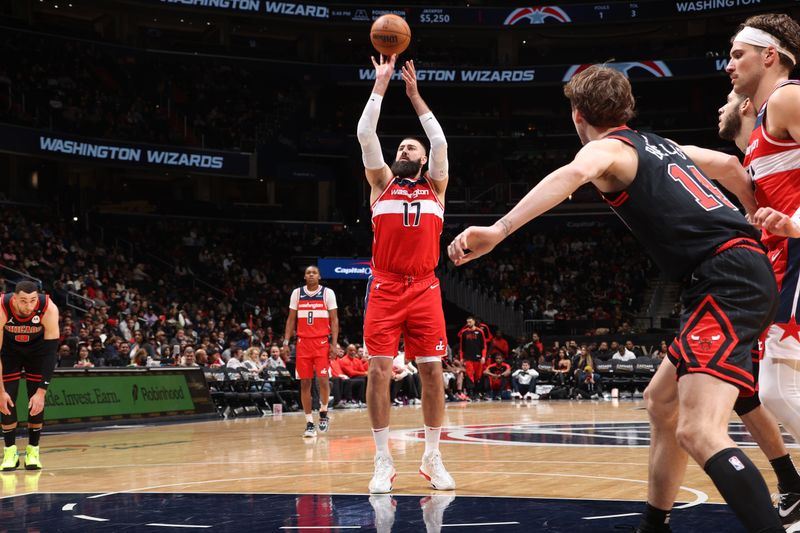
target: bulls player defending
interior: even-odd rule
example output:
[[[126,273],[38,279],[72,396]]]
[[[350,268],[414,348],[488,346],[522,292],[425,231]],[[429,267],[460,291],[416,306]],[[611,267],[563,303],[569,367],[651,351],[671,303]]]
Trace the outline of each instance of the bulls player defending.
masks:
[[[774,315],[777,304],[776,284],[766,254],[757,240],[757,232],[700,169],[714,177],[727,171],[743,177],[743,168],[719,164],[727,158],[691,159],[680,146],[656,135],[631,130],[624,125],[633,116],[634,102],[629,81],[619,71],[595,65],[573,77],[564,90],[572,105],[572,119],[584,146],[571,163],[548,175],[506,215],[491,227],[470,227],[456,237],[449,247],[449,255],[457,266],[486,254],[519,227],[562,202],[581,185],[592,182],[653,258],[668,279],[687,281],[682,296],[681,330],[650,384],[647,410],[651,420],[650,479],[662,491],[662,472],[653,472],[654,463],[684,472],[688,453],[702,467],[749,532],[784,532],[765,482],[758,469],[727,435],[730,412],[740,393],[751,396],[755,390],[750,349]],[[646,516],[657,518],[646,523],[659,525],[638,531],[670,531],[665,519],[673,502],[663,507],[654,506],[649,492]]]
[[[0,419],[4,441],[3,461],[0,467],[3,471],[14,471],[19,465],[16,444],[17,412],[13,402],[17,397],[19,382],[24,371],[29,401],[27,426],[29,438],[25,456],[25,469],[39,471],[42,467],[39,450],[39,443],[44,417],[45,396],[55,368],[59,334],[59,311],[46,294],[39,294],[37,285],[29,280],[17,283],[14,293],[3,294],[0,300],[0,360],[2,364],[2,384],[0,388]]]
[[[374,475],[368,486],[371,493],[387,493],[391,491],[395,471],[388,444],[390,415],[389,388],[392,375],[392,362],[398,351],[399,337],[403,334],[407,358],[416,359],[422,383],[422,406],[425,428],[425,451],[419,471],[435,489],[450,490],[455,488],[455,482],[443,465],[439,449],[439,438],[444,416],[444,402],[441,358],[446,355],[446,335],[439,282],[433,271],[438,262],[448,173],[447,145],[441,126],[419,94],[413,62],[408,61],[402,69],[407,94],[430,142],[430,158],[421,142],[412,138],[402,139],[391,167],[385,163],[376,130],[382,100],[394,72],[396,54],[387,59],[372,60],[376,71],[375,85],[358,124],[358,140],[361,145],[367,181],[371,188],[371,204],[373,232],[372,275],[368,283],[364,327],[365,346],[370,357],[367,387],[367,402],[376,448]],[[423,175],[422,168],[427,162],[430,168]]]
[[[329,425],[327,410],[330,393],[329,379],[329,355],[335,352],[338,341],[338,332],[339,328],[336,297],[332,290],[319,284],[320,272],[316,266],[311,265],[306,268],[304,277],[307,285],[295,289],[290,296],[289,313],[285,329],[283,345],[287,346],[296,329],[297,334],[296,351],[296,373],[301,382],[301,401],[306,419],[306,427],[303,436],[309,438],[316,436],[316,428],[313,421],[311,388],[313,379],[316,374],[320,395],[319,426],[320,432],[327,432]]]

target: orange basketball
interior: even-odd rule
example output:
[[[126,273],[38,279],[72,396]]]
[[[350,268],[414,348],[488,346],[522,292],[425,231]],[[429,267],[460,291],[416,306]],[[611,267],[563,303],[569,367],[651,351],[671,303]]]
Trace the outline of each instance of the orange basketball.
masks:
[[[383,55],[390,56],[393,54],[399,54],[406,50],[410,42],[410,28],[403,18],[394,14],[385,14],[375,20],[371,28],[370,35],[371,41],[375,49]]]

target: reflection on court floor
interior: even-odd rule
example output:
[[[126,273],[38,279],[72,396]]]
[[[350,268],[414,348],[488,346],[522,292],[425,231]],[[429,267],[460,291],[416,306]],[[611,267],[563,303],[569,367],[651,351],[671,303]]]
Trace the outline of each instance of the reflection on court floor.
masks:
[[[27,494],[0,500],[2,527],[12,526],[11,530],[75,532],[98,531],[145,531],[208,530],[226,532],[258,531],[271,532],[291,531],[306,532],[362,531],[383,533],[440,532],[463,531],[512,533],[535,532],[620,532],[619,526],[634,525],[638,518],[629,514],[642,508],[640,502],[593,499],[592,483],[587,483],[585,493],[587,499],[575,499],[479,497],[440,493],[423,496],[380,495],[325,495],[201,493],[185,494],[164,493],[60,494]],[[744,531],[725,505],[703,504],[676,511],[673,516],[673,530],[684,532],[724,531],[734,533]]]

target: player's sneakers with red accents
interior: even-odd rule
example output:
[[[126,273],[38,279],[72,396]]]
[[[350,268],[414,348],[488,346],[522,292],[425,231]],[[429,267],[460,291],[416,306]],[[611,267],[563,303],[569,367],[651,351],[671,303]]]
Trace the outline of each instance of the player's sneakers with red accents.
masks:
[[[437,490],[454,490],[456,487],[455,481],[445,468],[442,462],[441,453],[437,450],[424,454],[422,459],[422,463],[419,469],[420,474],[431,483],[432,487]]]
[[[387,454],[379,453],[375,455],[374,464],[374,474],[372,479],[369,484],[369,492],[372,494],[382,494],[391,492],[393,482],[396,476],[396,472],[393,463],[392,457]]]

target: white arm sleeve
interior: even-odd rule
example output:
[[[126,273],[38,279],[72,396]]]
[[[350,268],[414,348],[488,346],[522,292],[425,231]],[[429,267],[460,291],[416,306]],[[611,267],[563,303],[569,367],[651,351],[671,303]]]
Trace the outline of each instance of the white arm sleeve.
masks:
[[[447,142],[440,124],[431,111],[420,116],[419,119],[428,138],[431,146],[430,150],[429,165],[429,177],[435,181],[441,181],[447,179],[449,170],[447,151]]]
[[[379,140],[376,132],[378,119],[380,114],[380,110],[383,97],[375,93],[372,93],[359,120],[357,128],[357,137],[362,149],[362,157],[364,165],[366,169],[375,170],[383,168],[385,164]]]

